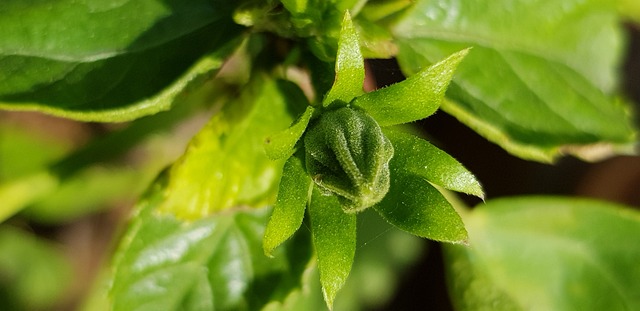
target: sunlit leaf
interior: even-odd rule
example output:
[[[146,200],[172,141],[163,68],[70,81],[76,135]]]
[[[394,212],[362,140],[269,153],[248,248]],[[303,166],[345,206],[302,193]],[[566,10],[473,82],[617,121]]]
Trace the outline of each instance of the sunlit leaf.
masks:
[[[284,160],[272,161],[266,157],[263,144],[265,135],[289,126],[295,116],[301,114],[305,107],[304,103],[289,100],[290,93],[284,92],[278,82],[261,77],[250,83],[240,97],[231,99],[225,105],[193,139],[185,154],[171,169],[167,198],[160,209],[183,218],[194,219],[240,204],[258,206],[271,202],[275,194],[275,182],[281,173]]]
[[[98,121],[125,121],[171,108],[186,88],[202,84],[211,73],[220,68],[224,57],[231,49],[224,45],[239,33],[227,15],[231,8],[227,3],[204,1],[189,2],[148,0],[138,1],[124,0],[106,3],[90,2],[83,5],[67,0],[38,4],[9,0],[0,5],[0,79],[4,82],[0,86],[0,108],[15,110],[35,110],[74,119]],[[215,31],[226,27],[226,32]]]
[[[546,1],[418,1],[413,11],[394,30],[399,46],[398,60],[404,72],[410,75],[456,51],[471,46],[473,50],[458,69],[447,94],[451,100],[443,103],[442,108],[479,133],[519,157],[546,162],[566,153],[574,153],[580,156],[585,148],[574,147],[598,144],[602,155],[619,152],[633,142],[633,129],[626,106],[614,99],[617,88],[616,79],[622,40],[619,22],[615,9],[615,1],[590,0]]]
[[[349,103],[353,98],[363,93],[363,86],[365,74],[364,65],[364,60],[361,51],[357,32],[352,22],[351,17],[347,11],[344,16],[338,45],[338,49],[335,66],[335,80],[332,87],[323,99],[323,107],[332,104],[335,100],[339,100],[345,103]]]
[[[393,125],[411,122],[425,118],[434,113],[440,106],[443,97],[458,65],[467,54],[469,50],[462,50],[433,65],[422,70],[404,81],[392,85],[366,94],[355,99],[354,105],[365,110],[383,126]]]

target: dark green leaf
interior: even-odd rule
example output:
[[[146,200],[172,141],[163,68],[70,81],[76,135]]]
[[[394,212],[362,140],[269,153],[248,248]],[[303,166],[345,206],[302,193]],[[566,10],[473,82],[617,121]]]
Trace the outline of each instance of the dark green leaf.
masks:
[[[419,176],[405,171],[392,160],[391,165],[391,188],[383,200],[374,207],[384,219],[393,225],[412,234],[438,241],[453,243],[466,243],[467,235],[464,224],[456,211],[442,194],[427,181]]]
[[[324,299],[331,310],[337,293],[344,285],[352,267],[356,248],[356,215],[344,213],[340,204],[335,196],[328,196],[321,194],[319,190],[314,187],[309,206],[309,212],[314,244],[318,259],[318,266]]]
[[[357,32],[354,26],[348,11],[344,15],[342,27],[338,44],[338,48],[335,66],[335,80],[333,85],[323,100],[323,106],[327,106],[338,100],[348,103],[355,97],[363,93],[363,86],[365,74],[364,65],[364,60],[360,49],[360,45]]]
[[[452,100],[443,103],[442,109],[453,115],[479,133],[514,154],[523,158],[547,162],[562,154],[569,153],[587,156],[587,146],[598,144],[601,155],[627,147],[633,140],[633,129],[625,105],[616,101],[612,96],[617,87],[616,78],[622,39],[614,2],[598,0],[575,0],[548,2],[531,1],[419,1],[412,13],[394,29],[400,49],[398,58],[404,72],[410,75],[461,48],[473,46],[473,50],[459,68],[447,95]]]
[[[287,161],[284,166],[276,201],[273,211],[266,228],[263,243],[264,252],[267,256],[271,256],[272,251],[281,244],[288,239],[298,230],[302,223],[312,183],[311,179],[307,174],[304,167],[304,162],[299,156],[291,156]]]
[[[616,204],[591,200],[554,197],[522,197],[490,201],[478,207],[464,216],[469,236],[470,248],[457,247],[448,251],[452,284],[456,303],[463,310],[476,310],[486,308],[493,310],[604,310],[631,310],[640,304],[640,293],[638,261],[640,254],[637,238],[640,234],[640,213]],[[471,272],[475,281],[468,283],[458,283],[465,280]],[[491,299],[487,299],[487,291],[492,292]],[[464,265],[472,269],[461,269]]]
[[[434,113],[439,107],[457,66],[467,54],[469,50],[462,50],[452,55],[432,66],[424,69],[404,81],[392,85],[366,94],[356,98],[353,104],[365,110],[383,126],[393,125],[411,122],[425,118]]]
[[[484,198],[482,187],[473,174],[466,169],[463,165],[445,152],[434,146],[425,140],[412,135],[395,130],[386,129],[384,132],[391,141],[394,147],[395,153],[395,166],[425,179],[434,184],[449,190],[461,192]]]
[[[219,68],[231,48],[223,46],[237,34],[237,30],[223,13],[230,9],[226,5],[204,1],[186,4],[153,0],[135,1],[124,0],[106,5],[94,3],[80,5],[66,0],[53,3],[34,4],[21,1],[9,1],[0,5],[0,79],[4,82],[0,86],[0,108],[16,110],[34,110],[82,120],[109,121],[124,121],[169,109],[187,87],[203,84],[210,73]],[[219,32],[220,27],[229,31]]]

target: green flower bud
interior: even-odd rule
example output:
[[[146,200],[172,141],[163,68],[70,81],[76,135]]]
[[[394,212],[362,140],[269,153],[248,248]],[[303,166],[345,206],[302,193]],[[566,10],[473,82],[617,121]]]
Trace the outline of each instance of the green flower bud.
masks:
[[[343,107],[332,111],[325,112],[313,123],[309,126],[304,138],[304,142],[307,170],[315,183],[323,192],[337,196],[345,212],[352,213],[361,211],[381,201],[388,191],[390,182],[389,162],[394,152],[391,142],[386,138],[377,122],[363,111],[358,110],[347,107]]]

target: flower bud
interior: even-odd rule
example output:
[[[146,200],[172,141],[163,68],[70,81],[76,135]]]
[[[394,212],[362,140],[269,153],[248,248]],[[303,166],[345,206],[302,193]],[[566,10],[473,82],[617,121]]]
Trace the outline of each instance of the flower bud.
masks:
[[[309,126],[304,138],[307,171],[315,183],[323,192],[337,196],[345,212],[352,213],[361,211],[381,201],[388,191],[390,182],[390,174],[388,164],[394,153],[392,145],[382,132],[380,127],[375,120],[363,111],[345,107],[325,112],[313,123]]]

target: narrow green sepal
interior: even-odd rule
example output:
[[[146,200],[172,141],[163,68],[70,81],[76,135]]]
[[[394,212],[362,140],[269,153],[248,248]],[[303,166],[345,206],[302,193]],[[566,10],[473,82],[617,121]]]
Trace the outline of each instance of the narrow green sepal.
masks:
[[[323,106],[326,107],[338,100],[348,103],[356,97],[364,93],[363,88],[365,74],[364,63],[364,59],[360,49],[359,37],[357,31],[352,22],[349,12],[347,11],[344,16],[338,46],[335,68],[335,79],[332,87],[323,99]]]
[[[303,134],[312,116],[315,109],[311,106],[308,106],[304,112],[290,127],[283,131],[266,138],[264,144],[265,151],[268,158],[272,160],[280,159],[292,155],[295,151],[294,149],[297,142]]]
[[[461,218],[454,208],[438,190],[423,178],[414,174],[392,167],[391,180],[391,188],[383,200],[374,207],[385,220],[402,230],[421,237],[443,242],[466,244],[468,237],[467,232]]]
[[[276,201],[272,214],[266,227],[263,242],[263,248],[266,255],[272,257],[273,250],[293,235],[298,230],[302,223],[312,181],[305,172],[304,167],[304,162],[299,156],[292,156],[287,161],[284,166]]]
[[[353,105],[367,111],[382,126],[401,124],[423,119],[433,114],[439,107],[457,66],[468,53],[470,49],[466,49],[453,54],[447,58],[423,70],[401,82],[392,85],[360,96],[354,100]]]
[[[473,174],[454,158],[425,140],[410,134],[386,128],[382,130],[392,143],[396,154],[394,161],[396,166],[424,178],[434,184],[449,190],[465,193],[484,199],[484,192],[481,185]]]
[[[318,189],[314,188],[309,206],[309,213],[312,229],[313,240],[317,255],[320,277],[324,298],[327,305],[331,310],[337,293],[344,285],[352,267],[356,248],[356,215],[344,213],[336,197],[323,195]]]

